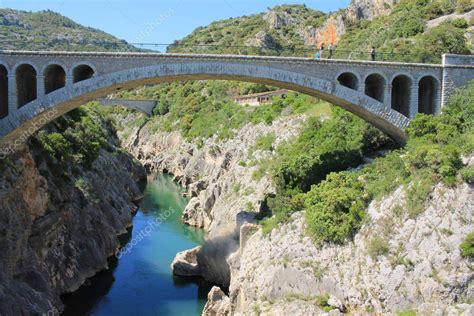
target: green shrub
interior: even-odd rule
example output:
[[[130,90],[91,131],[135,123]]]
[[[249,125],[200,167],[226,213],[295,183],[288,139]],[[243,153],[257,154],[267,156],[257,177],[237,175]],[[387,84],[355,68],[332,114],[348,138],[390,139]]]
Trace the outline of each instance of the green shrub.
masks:
[[[460,13],[466,12],[473,9],[474,7],[472,0],[457,0],[456,5],[456,11]]]
[[[275,133],[267,133],[269,134],[262,135],[256,138],[255,149],[260,150],[268,151],[272,151],[273,149],[273,142],[274,144],[276,138]]]
[[[469,26],[468,22],[464,19],[463,18],[459,18],[451,21],[451,23],[454,27],[462,29],[467,29]]]
[[[84,190],[86,189],[86,185],[84,179],[82,178],[80,178],[76,180],[74,185],[75,187],[76,188],[83,191]]]
[[[469,234],[468,234],[460,245],[459,247],[461,252],[462,257],[473,259],[474,259],[474,232],[473,232]]]
[[[329,308],[330,311],[331,307],[328,303],[330,297],[329,294],[323,294],[321,295],[316,296],[315,301],[316,305],[317,305],[322,308],[326,311],[328,311],[327,309]]]
[[[260,223],[262,227],[262,232],[265,234],[269,234],[273,229],[277,228],[280,222],[281,222],[278,218],[274,217],[266,219],[265,220],[260,222]]]
[[[417,312],[416,311],[411,309],[406,309],[408,310],[402,310],[397,312],[396,315],[399,316],[416,316],[417,314]]]
[[[358,174],[349,172],[330,173],[326,180],[315,186],[306,194],[304,204],[306,212],[306,221],[309,233],[318,244],[325,242],[329,242],[341,244],[354,235],[360,227],[365,216],[365,210],[367,206],[367,198],[364,192],[364,184],[357,179]]]
[[[339,109],[334,109],[332,118],[322,123],[316,118],[308,120],[304,129],[293,143],[277,147],[277,157],[272,165],[271,172],[279,192],[293,191],[297,193],[309,191],[311,185],[321,181],[331,172],[342,170],[359,165],[362,161],[363,153],[375,148],[383,142],[379,132],[351,114]]]
[[[47,162],[53,165],[60,165],[63,167],[70,162],[75,163],[90,168],[93,162],[98,157],[101,148],[109,148],[109,144],[106,138],[108,133],[107,129],[107,122],[103,121],[91,107],[80,107],[48,125],[45,130],[38,132],[31,142],[36,145],[46,158]]]
[[[473,184],[474,182],[474,165],[469,165],[471,166],[464,167],[464,168],[460,170],[460,172],[462,179],[468,183]]]
[[[425,208],[425,203],[434,186],[435,182],[431,177],[430,172],[422,172],[411,178],[409,185],[406,189],[406,197],[407,195],[406,207],[408,214],[410,218],[416,218]]]
[[[388,255],[390,249],[387,241],[381,237],[375,236],[369,241],[367,250],[369,255],[375,260],[378,256]]]

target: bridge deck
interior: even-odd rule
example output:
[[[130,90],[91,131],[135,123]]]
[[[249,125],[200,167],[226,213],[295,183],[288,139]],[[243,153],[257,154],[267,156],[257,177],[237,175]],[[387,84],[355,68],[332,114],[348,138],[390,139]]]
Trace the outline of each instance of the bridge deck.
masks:
[[[322,64],[326,63],[343,65],[347,64],[372,65],[377,65],[391,67],[411,67],[434,68],[441,69],[444,65],[438,64],[400,62],[376,61],[345,59],[330,59],[324,58],[320,60],[316,60],[313,58],[298,57],[278,56],[244,55],[222,54],[185,54],[150,52],[145,53],[139,52],[82,52],[60,51],[26,51],[0,50],[0,56],[25,57],[31,56],[52,57],[83,57],[88,58],[92,57],[145,58],[155,58],[160,59],[164,58],[175,59],[206,59],[229,60],[272,61],[278,61],[292,63],[315,63]]]

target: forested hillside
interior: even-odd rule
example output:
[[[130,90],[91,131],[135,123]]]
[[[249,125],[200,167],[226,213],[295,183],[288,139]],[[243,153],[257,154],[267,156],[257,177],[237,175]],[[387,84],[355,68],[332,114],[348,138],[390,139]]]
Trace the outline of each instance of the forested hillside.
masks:
[[[332,43],[336,46],[335,58],[367,59],[372,45],[378,50],[380,59],[419,62],[439,62],[443,53],[467,54],[474,49],[473,42],[473,3],[468,0],[404,0],[392,6],[386,4],[385,15],[374,16],[372,20],[363,19],[352,11],[361,11],[359,1],[354,1],[349,9],[327,14],[302,6],[283,5],[270,9],[265,13],[258,14],[214,22],[207,26],[198,28],[188,36],[169,48],[169,52],[187,52],[191,51],[217,53],[258,54],[296,56],[313,56],[315,48]],[[259,48],[249,48],[239,46],[255,46]]]
[[[66,17],[52,11],[29,12],[9,9],[0,9],[0,42],[2,49],[17,50],[57,50],[70,51],[123,51],[125,50],[134,51],[138,50],[133,46],[128,44],[124,41],[102,31],[88,27],[83,26]]]

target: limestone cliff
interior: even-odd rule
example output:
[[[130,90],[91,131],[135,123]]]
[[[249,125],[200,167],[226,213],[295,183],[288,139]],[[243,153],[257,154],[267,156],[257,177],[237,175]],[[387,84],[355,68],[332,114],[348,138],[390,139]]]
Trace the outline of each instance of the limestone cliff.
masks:
[[[352,0],[347,10],[347,18],[354,20],[367,19],[371,20],[378,16],[386,15],[390,13],[393,6],[399,2],[399,0]]]
[[[380,201],[372,202],[368,210],[370,218],[351,243],[345,246],[325,246],[320,250],[304,233],[305,227],[303,214],[295,214],[290,222],[265,235],[259,229],[255,234],[246,236],[247,240],[244,246],[229,259],[231,274],[230,300],[234,313],[251,314],[256,308],[264,315],[282,315],[294,312],[312,314],[319,314],[328,309],[336,314],[349,310],[353,313],[362,315],[371,312],[384,314],[411,309],[431,315],[459,315],[466,310],[474,311],[472,301],[474,290],[472,263],[461,257],[458,247],[465,236],[474,229],[474,189],[472,185],[462,184],[453,189],[438,185],[426,205],[424,212],[415,219],[410,219],[405,216],[401,206],[406,194],[400,189]],[[375,240],[382,240],[376,244],[381,248],[376,248]]]
[[[207,241],[197,256],[201,273],[206,279],[228,287],[230,280],[230,272],[225,258],[238,248],[239,228],[243,223],[253,220],[255,214],[259,212],[265,194],[273,192],[274,188],[267,176],[257,179],[252,175],[258,168],[255,162],[273,156],[273,151],[259,150],[254,147],[258,137],[272,133],[276,136],[272,148],[296,135],[305,119],[305,115],[287,116],[277,120],[271,125],[260,124],[256,125],[250,123],[241,128],[232,139],[219,140],[217,136],[206,140],[201,144],[184,140],[179,132],[170,132],[154,131],[159,122],[146,124],[141,128],[137,127],[130,130],[128,122],[133,121],[136,114],[117,117],[118,135],[122,140],[122,146],[130,151],[150,172],[169,172],[178,181],[187,188],[187,194],[190,200],[184,211],[183,220],[187,224],[203,228],[208,232]]]
[[[183,219],[190,224],[206,228],[209,232],[210,253],[218,252],[220,258],[225,257],[229,276],[230,293],[228,297],[216,288],[210,293],[205,315],[221,314],[250,315],[256,314],[271,315],[305,314],[318,315],[330,310],[332,315],[349,312],[361,315],[369,313],[389,314],[412,309],[431,314],[457,315],[464,311],[473,311],[472,298],[474,294],[472,262],[461,258],[458,248],[463,238],[473,229],[474,189],[471,185],[463,184],[453,188],[438,185],[420,215],[414,219],[407,216],[402,207],[405,194],[401,188],[380,201],[373,201],[368,210],[369,218],[353,241],[344,246],[327,245],[320,250],[306,234],[303,213],[295,214],[290,223],[283,225],[266,235],[241,213],[256,212],[264,193],[273,191],[271,181],[265,177],[257,181],[250,176],[254,170],[248,156],[257,136],[274,131],[277,143],[294,135],[298,130],[296,122],[302,118],[286,118],[274,122],[272,126],[258,125],[246,125],[233,139],[224,141],[209,139],[199,146],[186,141],[176,132],[153,132],[151,127],[121,133],[123,142],[139,160],[152,170],[170,172],[187,187],[190,200]],[[204,268],[212,280],[222,280],[222,262],[210,266],[208,257],[204,262]],[[256,152],[254,156],[263,157],[270,153]],[[288,132],[282,132],[284,126],[291,127]],[[228,249],[222,246],[222,238],[228,245]],[[231,235],[237,227],[239,233]]]
[[[130,156],[117,150],[109,151],[102,150],[90,169],[76,166],[73,174],[66,173],[58,176],[59,169],[51,169],[40,159],[32,157],[38,153],[26,146],[17,153],[0,162],[0,315],[12,315],[57,314],[62,309],[61,294],[75,290],[88,278],[107,267],[107,258],[113,254],[119,245],[118,235],[124,233],[131,223],[132,212],[137,208],[132,202],[142,196],[136,182],[146,176],[144,170],[132,160]]]

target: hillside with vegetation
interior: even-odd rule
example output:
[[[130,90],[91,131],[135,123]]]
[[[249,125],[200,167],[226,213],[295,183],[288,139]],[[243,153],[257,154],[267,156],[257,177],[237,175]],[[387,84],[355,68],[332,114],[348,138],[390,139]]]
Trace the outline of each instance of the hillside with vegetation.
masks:
[[[35,12],[31,12],[9,9],[0,9],[0,43],[3,50],[44,50],[67,51],[137,51],[138,49],[124,41],[102,31],[92,28],[83,26],[64,16],[50,10]]]
[[[181,40],[177,41],[169,48],[169,52],[186,52],[192,51],[214,53],[266,54],[272,55],[281,53],[283,51],[288,54],[296,50],[300,51],[307,45],[311,45],[310,31],[315,27],[321,26],[329,16],[321,11],[314,10],[302,5],[282,5],[271,9],[268,12],[213,22],[208,26],[196,28],[192,33]],[[245,46],[251,46],[260,47],[261,49],[246,48]],[[209,45],[209,47],[198,47],[201,45]]]
[[[170,46],[168,52],[193,52],[279,55],[312,57],[315,50],[322,44],[328,45],[332,42],[336,48],[334,58],[368,59],[371,48],[375,47],[379,53],[379,59],[418,62],[440,62],[442,53],[468,54],[474,50],[473,41],[473,27],[474,19],[472,14],[474,6],[470,0],[404,0],[390,7],[386,15],[376,16],[371,20],[354,17],[345,10],[327,14],[299,5],[285,5],[272,8],[265,13],[258,14],[214,22],[207,26],[198,28],[188,36]],[[432,22],[442,18],[442,22]],[[255,46],[253,48],[239,46]]]
[[[288,220],[293,212],[305,210],[309,234],[318,243],[326,242],[340,244],[347,242],[357,231],[364,221],[365,211],[372,200],[382,198],[401,186],[405,186],[407,193],[406,205],[400,206],[409,218],[416,218],[424,209],[425,203],[435,186],[440,182],[452,187],[464,182],[474,183],[474,165],[464,165],[461,157],[472,157],[474,153],[474,80],[470,85],[453,96],[441,116],[435,117],[430,115],[418,114],[408,129],[409,141],[405,148],[393,151],[359,170],[343,171],[362,163],[363,154],[374,148],[373,144],[377,134],[372,131],[363,123],[345,113],[340,113],[322,124],[316,121],[309,121],[307,127],[298,137],[295,142],[279,147],[275,158],[262,164],[260,172],[267,172],[273,179],[277,187],[277,194],[267,198],[268,212],[261,215],[270,217],[262,222],[265,231],[270,232],[277,224]]]

